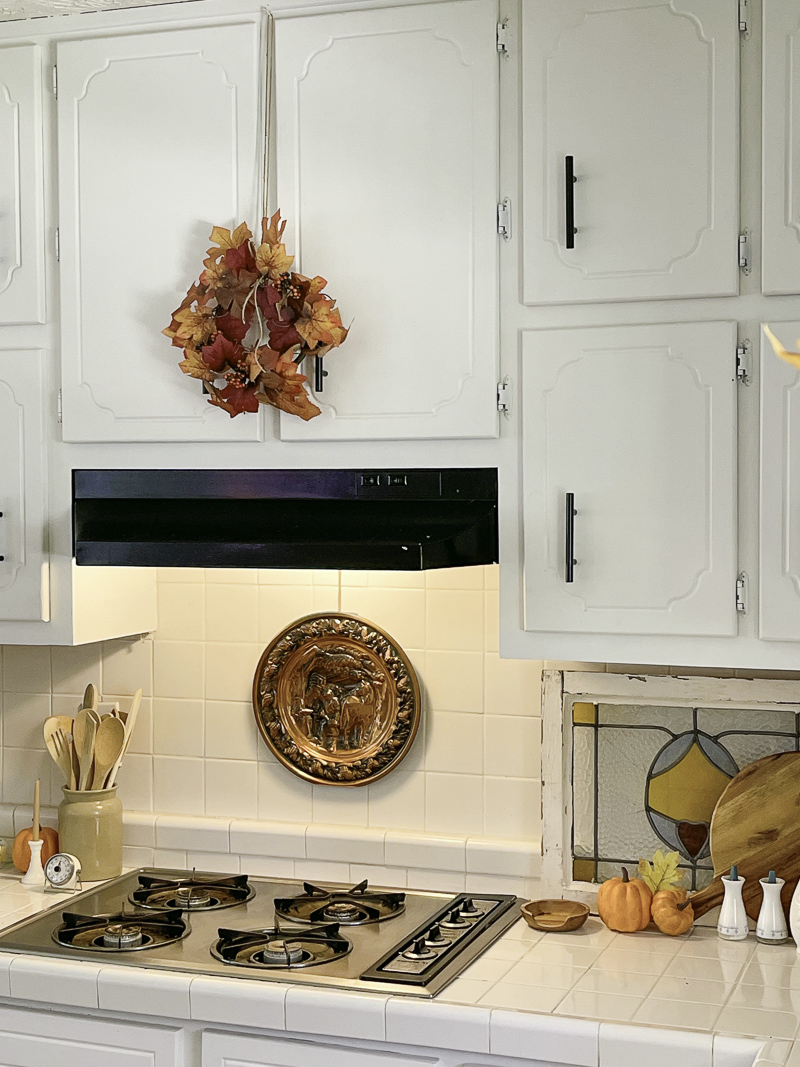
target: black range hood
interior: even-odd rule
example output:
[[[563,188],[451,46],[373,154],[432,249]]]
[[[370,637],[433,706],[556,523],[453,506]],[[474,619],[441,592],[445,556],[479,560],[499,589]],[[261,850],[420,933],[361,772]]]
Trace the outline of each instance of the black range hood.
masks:
[[[453,468],[445,469],[277,470],[77,470],[73,471],[73,549],[78,566],[289,568],[418,570],[492,563],[498,560],[497,509],[497,471],[493,468]]]

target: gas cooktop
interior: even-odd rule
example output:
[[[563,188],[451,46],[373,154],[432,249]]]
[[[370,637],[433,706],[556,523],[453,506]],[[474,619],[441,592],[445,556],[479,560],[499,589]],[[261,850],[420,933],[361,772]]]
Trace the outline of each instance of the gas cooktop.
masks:
[[[174,870],[142,869],[126,874],[12,926],[0,935],[0,950],[188,972],[431,997],[437,994],[519,918],[518,897],[499,894],[446,894],[376,888],[365,882],[350,886]]]

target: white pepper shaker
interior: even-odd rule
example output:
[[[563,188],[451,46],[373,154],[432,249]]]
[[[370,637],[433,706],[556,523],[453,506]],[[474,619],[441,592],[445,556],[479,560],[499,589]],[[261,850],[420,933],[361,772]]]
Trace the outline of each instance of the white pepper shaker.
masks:
[[[745,879],[739,877],[737,866],[732,865],[728,876],[722,876],[721,880],[723,884],[724,896],[717,927],[718,936],[724,940],[738,941],[746,939],[749,931],[748,917],[743,903],[742,894]]]
[[[767,879],[759,879],[763,892],[763,899],[756,926],[756,934],[758,941],[767,944],[784,944],[788,939],[788,934],[783,907],[781,900],[781,891],[785,883],[783,879],[777,878],[775,871],[770,871]]]

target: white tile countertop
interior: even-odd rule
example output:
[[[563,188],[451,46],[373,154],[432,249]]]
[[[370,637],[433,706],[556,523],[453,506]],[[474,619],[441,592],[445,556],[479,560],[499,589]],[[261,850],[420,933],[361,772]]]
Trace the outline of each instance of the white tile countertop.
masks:
[[[538,933],[520,921],[434,1000],[321,989],[234,978],[216,978],[0,952],[0,997],[96,1010],[368,1040],[430,1047],[525,1058],[586,1067],[640,1067],[644,1056],[651,1067],[693,1067],[800,1067],[800,958],[793,944],[764,947],[752,937],[741,943],[720,941],[711,927],[695,927],[689,934],[674,938],[648,931],[630,935],[612,933],[595,916],[572,934]],[[63,900],[64,895],[24,889],[17,879],[0,873],[0,928]]]

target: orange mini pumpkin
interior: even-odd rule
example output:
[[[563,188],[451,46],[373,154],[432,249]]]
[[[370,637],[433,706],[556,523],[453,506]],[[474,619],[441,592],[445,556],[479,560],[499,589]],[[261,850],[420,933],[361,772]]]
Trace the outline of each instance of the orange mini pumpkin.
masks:
[[[598,890],[597,905],[599,916],[610,929],[621,932],[633,932],[645,929],[650,922],[651,912],[652,892],[645,882],[639,878],[630,879],[627,869],[622,867],[622,876],[610,879],[602,884]]]
[[[693,924],[694,914],[691,904],[688,900],[686,890],[682,889],[668,889],[657,892],[653,898],[651,909],[652,918],[661,932],[673,936],[679,935],[687,932]]]

